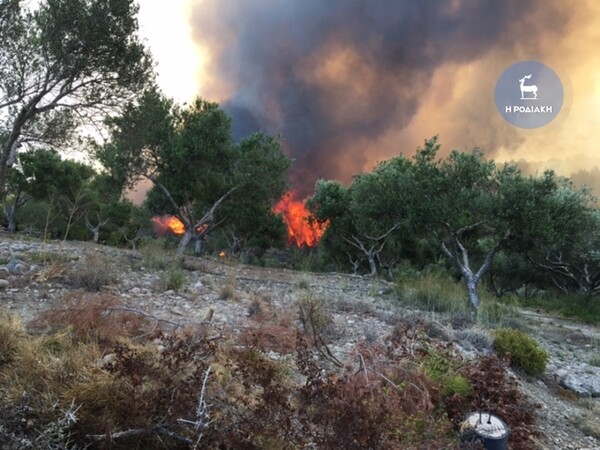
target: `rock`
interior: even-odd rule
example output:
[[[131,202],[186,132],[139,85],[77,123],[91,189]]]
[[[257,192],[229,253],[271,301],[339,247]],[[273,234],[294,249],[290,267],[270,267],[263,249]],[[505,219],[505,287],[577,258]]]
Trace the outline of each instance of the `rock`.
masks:
[[[185,315],[185,313],[179,309],[175,307],[170,310],[171,313],[176,315],[183,316]]]
[[[22,261],[17,258],[13,257],[7,264],[6,266],[11,274],[21,274],[27,271],[28,270],[28,266]]]
[[[7,289],[9,286],[9,281],[5,279],[0,279],[0,289]]]
[[[572,373],[565,376],[563,379],[559,380],[560,385],[575,392],[578,396],[585,397],[600,397],[600,377],[594,374],[584,373]]]
[[[106,354],[102,359],[102,365],[106,367],[111,365],[115,362],[116,358],[116,354],[112,353],[108,354]]]

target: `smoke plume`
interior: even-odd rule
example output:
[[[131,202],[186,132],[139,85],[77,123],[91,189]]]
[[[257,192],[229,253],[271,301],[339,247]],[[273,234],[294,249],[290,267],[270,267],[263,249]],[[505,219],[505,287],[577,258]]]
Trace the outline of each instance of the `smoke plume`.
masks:
[[[233,118],[236,139],[258,130],[281,135],[286,151],[294,160],[291,184],[303,194],[310,194],[317,178],[332,178],[348,182],[354,174],[370,168],[377,162],[403,151],[411,151],[427,137],[441,132],[441,142],[449,147],[482,147],[492,153],[501,148],[510,153],[523,144],[525,137],[502,121],[493,106],[493,88],[498,77],[512,62],[552,53],[550,42],[562,36],[571,25],[569,9],[556,2],[537,0],[505,0],[501,1],[455,0],[443,2],[432,0],[308,0],[286,1],[206,0],[193,8],[191,21],[196,43],[208,51],[210,58],[202,88],[204,96],[218,99]]]

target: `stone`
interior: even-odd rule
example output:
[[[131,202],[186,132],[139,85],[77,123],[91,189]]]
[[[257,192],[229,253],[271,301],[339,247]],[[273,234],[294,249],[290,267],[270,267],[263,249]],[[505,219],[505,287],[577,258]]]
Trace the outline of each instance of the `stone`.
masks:
[[[560,385],[574,392],[579,396],[584,397],[600,397],[600,377],[594,374],[586,373],[572,373],[567,375],[559,381]]]
[[[21,274],[27,271],[28,267],[24,262],[19,259],[13,257],[7,264],[6,266],[11,274]]]
[[[9,281],[5,279],[0,279],[0,289],[7,289],[9,286]]]

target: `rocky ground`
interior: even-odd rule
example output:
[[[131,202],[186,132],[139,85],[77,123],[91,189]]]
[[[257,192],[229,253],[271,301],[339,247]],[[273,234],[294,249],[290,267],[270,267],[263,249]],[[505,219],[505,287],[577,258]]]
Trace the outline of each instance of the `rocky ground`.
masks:
[[[334,321],[331,351],[339,360],[349,357],[351,348],[359,341],[380,339],[391,331],[394,317],[413,314],[396,303],[391,285],[383,281],[340,274],[313,274],[245,266],[223,259],[186,259],[185,283],[177,292],[164,283],[164,271],[154,268],[149,257],[137,251],[117,249],[85,243],[40,242],[0,235],[0,308],[22,316],[24,322],[33,319],[76,287],[67,274],[86,268],[111,275],[112,281],[104,289],[118,293],[127,307],[149,315],[152,319],[173,325],[210,319],[215,323],[232,330],[245,326],[257,305],[265,305],[275,311],[288,312],[293,318],[297,302],[303,296],[310,295],[323,300]],[[522,391],[542,406],[538,413],[542,435],[538,446],[545,449],[600,449],[600,367],[600,328],[546,316],[538,312],[522,310],[520,319],[526,329],[551,354],[547,370],[541,379],[527,379],[517,374]],[[437,333],[456,343],[467,357],[488,349],[475,346],[440,318]],[[429,320],[437,323],[436,318],[429,314]]]

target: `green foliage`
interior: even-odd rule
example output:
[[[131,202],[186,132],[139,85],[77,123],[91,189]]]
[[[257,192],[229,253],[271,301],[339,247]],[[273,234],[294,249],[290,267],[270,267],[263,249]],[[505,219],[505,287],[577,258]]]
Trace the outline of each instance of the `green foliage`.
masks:
[[[286,176],[291,161],[283,153],[280,141],[262,133],[253,134],[236,145],[231,140],[231,120],[217,104],[197,99],[190,105],[180,107],[155,90],[147,90],[139,102],[128,104],[123,115],[110,119],[112,141],[96,149],[96,156],[120,186],[131,185],[143,177],[153,182],[144,204],[154,214],[175,214],[188,229],[183,245],[194,235],[203,239],[212,231],[214,224],[223,224],[223,235],[229,245],[229,253],[236,256],[249,245],[263,248],[281,243],[284,235],[282,219],[271,212],[272,204],[282,196],[287,187]],[[194,226],[205,220],[205,227]]]
[[[32,207],[44,205],[47,211],[37,217],[28,219],[26,214],[18,214],[17,219],[23,226],[34,226],[48,234],[54,229],[53,235],[59,234],[66,240],[73,231],[75,237],[83,240],[83,217],[87,215],[94,203],[91,188],[96,176],[95,172],[91,167],[79,162],[62,159],[56,150],[39,149],[19,154],[19,164],[12,176],[19,176],[21,180],[19,188],[28,201],[32,199],[38,201],[37,205]],[[21,202],[20,207],[27,206],[26,202]]]
[[[565,294],[550,292],[547,292],[527,298],[518,298],[519,304],[524,307],[540,309],[550,313],[557,313],[562,316],[578,320],[589,323],[600,324],[600,303],[597,298],[579,294]]]
[[[500,356],[510,355],[511,365],[522,370],[527,374],[533,376],[541,375],[545,370],[548,359],[548,355],[546,351],[542,349],[535,340],[522,331],[513,329],[500,329],[495,331],[494,348]]]
[[[431,274],[424,273],[415,277],[399,280],[396,284],[396,291],[399,301],[426,311],[444,312],[453,313],[461,312],[465,313],[469,311],[464,287],[454,281],[445,275]]]
[[[507,302],[501,302],[494,298],[488,295],[484,295],[477,314],[477,318],[479,322],[487,326],[496,328],[503,327],[518,322],[519,314],[515,306]]]
[[[348,188],[335,181],[320,180],[307,205],[319,221],[330,223],[321,244],[327,256],[341,268],[362,271],[368,266],[371,273],[384,270],[391,275],[399,261],[413,265],[418,272],[444,255],[469,289],[468,298],[476,310],[480,304],[478,289],[485,275],[489,286],[498,297],[508,293],[518,293],[523,286],[558,286],[563,292],[580,292],[590,296],[600,288],[600,218],[594,200],[585,189],[577,189],[573,184],[549,171],[540,176],[524,176],[515,165],[498,166],[478,149],[468,152],[452,151],[447,157],[439,158],[440,144],[436,137],[425,141],[412,159],[399,156],[379,164],[370,172],[355,177]],[[418,301],[438,310],[455,308],[435,304],[436,295],[417,295]],[[488,304],[488,310],[482,314],[494,322],[503,314],[501,306]]]
[[[172,250],[168,248],[167,240],[161,239],[145,238],[140,244],[139,250],[142,256],[142,266],[149,269],[160,270],[166,270],[174,264],[174,255]]]
[[[0,135],[9,136],[2,142],[0,174],[0,200],[4,200],[10,151],[26,136],[26,140],[62,145],[71,138],[78,126],[96,120],[95,113],[104,107],[113,108],[131,98],[152,80],[152,65],[150,57],[137,35],[138,26],[136,18],[137,7],[133,0],[44,0],[34,12],[23,1],[11,0],[2,4],[2,20],[0,24],[0,37],[4,44],[0,49],[0,95],[5,101],[2,110],[5,118],[0,129]]]
[[[242,141],[234,150],[235,165],[234,178],[234,183],[238,188],[230,200],[223,206],[222,213],[223,217],[228,217],[227,230],[229,234],[244,240],[246,245],[267,248],[284,242],[285,232],[281,218],[272,214],[272,207],[284,194],[288,188],[286,175],[292,161],[283,153],[281,144],[279,140],[262,133],[254,133]],[[235,255],[238,251],[231,241],[230,249]]]
[[[462,375],[458,374],[450,374],[443,379],[442,388],[442,395],[445,397],[459,396],[466,397],[471,393],[472,389],[470,381]]]
[[[442,396],[446,398],[456,395],[466,397],[471,393],[471,386],[469,380],[458,373],[459,366],[456,361],[453,361],[450,356],[443,352],[432,349],[425,357],[421,365],[424,372],[433,380],[440,384]]]
[[[589,364],[596,367],[600,367],[600,356],[599,354],[595,354],[590,357],[588,361]]]
[[[176,292],[180,291],[185,284],[187,280],[187,278],[184,272],[177,264],[164,271],[160,274],[159,283],[159,288],[163,291],[172,290]]]

